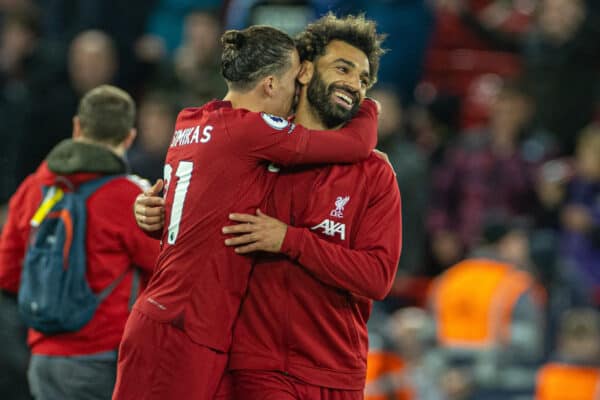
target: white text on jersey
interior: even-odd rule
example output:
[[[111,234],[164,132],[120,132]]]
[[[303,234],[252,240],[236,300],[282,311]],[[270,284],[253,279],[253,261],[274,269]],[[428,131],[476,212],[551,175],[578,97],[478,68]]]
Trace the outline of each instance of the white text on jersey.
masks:
[[[170,147],[182,146],[183,145],[202,143],[208,143],[211,139],[211,133],[214,126],[208,125],[203,128],[202,133],[201,131],[201,127],[199,126],[176,130],[173,135],[173,139]],[[200,137],[200,132],[203,134]]]
[[[345,224],[336,222],[328,219],[325,219],[319,224],[311,228],[311,230],[322,229],[324,234],[331,236],[336,236],[334,235],[339,232],[341,240],[345,240]]]

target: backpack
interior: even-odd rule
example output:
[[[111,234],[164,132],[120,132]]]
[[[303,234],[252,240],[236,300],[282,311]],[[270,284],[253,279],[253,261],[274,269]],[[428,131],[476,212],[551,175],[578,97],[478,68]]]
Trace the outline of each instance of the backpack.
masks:
[[[78,331],[91,320],[98,306],[121,281],[129,270],[122,274],[97,295],[93,293],[86,279],[86,200],[105,183],[123,175],[112,175],[86,182],[73,191],[63,191],[59,186],[44,186],[41,205],[31,220],[31,235],[24,262],[18,295],[18,310],[26,325],[45,334]],[[137,270],[134,269],[134,282],[131,289],[137,293]]]

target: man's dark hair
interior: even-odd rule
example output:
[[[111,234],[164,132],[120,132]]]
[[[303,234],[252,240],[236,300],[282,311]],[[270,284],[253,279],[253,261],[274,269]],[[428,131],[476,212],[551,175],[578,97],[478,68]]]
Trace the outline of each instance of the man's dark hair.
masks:
[[[339,40],[357,48],[366,54],[370,65],[369,86],[372,86],[377,80],[377,75],[380,61],[380,57],[386,52],[381,46],[386,36],[382,34],[377,34],[375,21],[365,19],[364,15],[351,15],[339,18],[330,12],[315,22],[308,25],[305,30],[297,36],[296,41],[301,60],[315,61],[319,57],[325,54],[325,48],[332,40]]]
[[[259,80],[271,74],[279,76],[285,72],[291,65],[290,53],[295,50],[295,42],[289,35],[275,28],[267,26],[253,26],[243,30],[228,30],[221,36],[222,50],[221,66],[222,74],[231,89],[241,91],[247,91],[254,87]]]
[[[129,94],[122,90],[116,87],[108,85],[102,85],[88,92],[82,99],[79,104],[77,115],[79,118],[83,136],[89,139],[102,143],[113,145],[118,145],[125,139],[134,125],[135,115],[135,103]]]

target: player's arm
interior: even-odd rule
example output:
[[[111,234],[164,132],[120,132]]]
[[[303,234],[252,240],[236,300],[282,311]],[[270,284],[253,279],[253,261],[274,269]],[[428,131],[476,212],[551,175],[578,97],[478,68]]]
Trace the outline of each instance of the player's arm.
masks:
[[[350,121],[338,130],[311,130],[292,123],[282,118],[270,116],[268,114],[247,112],[241,115],[240,119],[233,122],[226,121],[229,134],[237,145],[241,155],[248,155],[254,158],[273,162],[282,165],[329,163],[351,163],[360,161],[367,158],[376,145],[377,139],[377,129],[378,107],[374,100],[364,99],[356,116]]]
[[[31,176],[21,186],[10,200],[8,211],[7,220],[3,228],[0,238],[0,289],[12,293],[17,293],[19,288],[20,278],[28,239],[30,232],[30,226],[29,221],[33,213],[28,207],[33,204],[38,205],[41,200],[41,190],[33,191],[26,189],[30,186]]]
[[[280,252],[295,260],[323,283],[375,300],[383,299],[391,288],[397,267],[401,248],[401,224],[400,195],[393,173],[388,169],[385,179],[379,179],[375,196],[371,201],[359,227],[354,245],[352,249],[324,240],[308,229],[289,226],[278,220],[262,215],[253,216],[241,214],[233,214],[231,219],[245,223],[224,228],[222,232],[242,234],[241,236],[226,239],[226,245],[232,246],[237,245],[236,251],[242,254],[254,251]]]

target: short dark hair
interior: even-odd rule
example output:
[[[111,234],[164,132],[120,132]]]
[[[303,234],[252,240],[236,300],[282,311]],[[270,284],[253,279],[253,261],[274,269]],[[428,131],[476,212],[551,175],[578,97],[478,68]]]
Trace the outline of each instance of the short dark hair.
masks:
[[[275,28],[267,26],[253,26],[243,30],[228,30],[221,36],[222,49],[221,68],[222,74],[231,89],[242,91],[247,91],[254,87],[259,80],[271,74],[279,75],[286,71],[291,65],[290,55],[295,49],[295,42],[289,35]]]
[[[308,25],[305,30],[297,36],[296,41],[301,60],[315,61],[319,57],[325,54],[325,48],[332,40],[339,40],[347,43],[357,48],[366,54],[370,67],[369,82],[370,87],[377,81],[377,75],[381,56],[387,51],[381,47],[386,35],[377,33],[376,26],[376,22],[372,20],[367,20],[363,14],[357,15],[350,15],[339,18],[330,12],[316,21]]]
[[[112,145],[118,145],[125,139],[134,125],[135,115],[135,103],[129,94],[119,88],[109,85],[101,85],[89,91],[80,101],[77,115],[79,119],[83,136],[87,138],[95,141]]]

